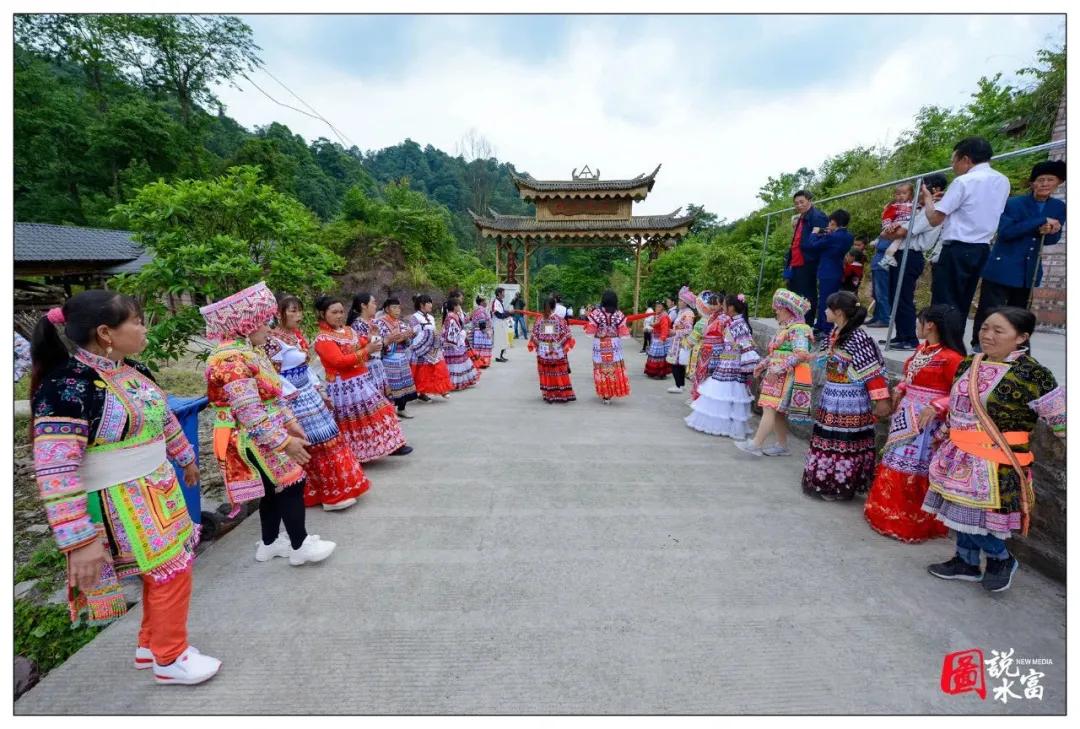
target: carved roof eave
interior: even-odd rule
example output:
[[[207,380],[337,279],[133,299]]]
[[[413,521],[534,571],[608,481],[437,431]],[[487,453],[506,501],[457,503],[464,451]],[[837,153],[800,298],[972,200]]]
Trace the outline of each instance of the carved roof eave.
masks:
[[[474,222],[483,237],[491,238],[500,236],[526,238],[549,241],[579,241],[622,240],[637,236],[653,239],[676,239],[686,237],[695,216],[644,216],[633,218],[627,224],[605,227],[602,220],[564,221],[538,221],[520,216],[481,217],[469,210]]]
[[[644,200],[652,189],[661,166],[660,164],[649,175],[642,174],[632,179],[593,180],[537,180],[526,173],[518,174],[511,173],[512,182],[518,190],[521,199],[528,202],[541,199],[568,198],[572,199],[593,198],[623,198],[628,197],[636,201]]]

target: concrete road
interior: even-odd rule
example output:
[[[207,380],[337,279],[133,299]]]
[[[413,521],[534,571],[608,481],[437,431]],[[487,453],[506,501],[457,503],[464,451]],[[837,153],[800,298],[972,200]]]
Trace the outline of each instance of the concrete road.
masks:
[[[403,424],[416,452],[369,466],[373,487],[358,506],[341,514],[309,510],[309,530],[339,543],[338,551],[324,564],[293,569],[285,561],[253,562],[259,523],[252,517],[199,558],[190,623],[192,643],[225,661],[220,675],[201,687],[157,687],[148,673],[130,669],[140,609],[108,629],[14,705],[16,713],[336,713],[1062,713],[1065,708],[1065,587],[1021,568],[1010,592],[992,596],[977,585],[930,578],[924,566],[952,554],[947,540],[913,547],[881,537],[865,526],[860,502],[841,504],[812,501],[800,493],[801,457],[756,460],[737,451],[729,441],[693,432],[684,426],[685,398],[663,392],[669,384],[644,379],[642,354],[628,354],[633,395],[606,407],[593,394],[587,337],[572,357],[579,402],[553,406],[540,401],[533,359],[520,345],[484,374],[478,387],[441,402],[409,406],[417,417]],[[1014,658],[1043,659],[1043,699],[1009,699],[1009,704],[941,692],[940,675],[945,653],[971,648],[1014,652]],[[1013,694],[1025,694],[1015,677]]]

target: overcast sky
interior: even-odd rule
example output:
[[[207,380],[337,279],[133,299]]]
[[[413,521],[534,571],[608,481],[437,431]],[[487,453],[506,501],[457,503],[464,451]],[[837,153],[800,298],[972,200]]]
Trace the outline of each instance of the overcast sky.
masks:
[[[856,145],[890,145],[922,105],[963,105],[980,77],[1002,71],[1006,77],[1034,61],[1036,50],[1063,40],[1064,16],[353,16],[247,15],[267,68],[364,150],[379,149],[408,139],[452,153],[463,133],[474,127],[493,143],[498,157],[541,179],[568,179],[572,169],[588,164],[605,178],[632,177],[664,163],[653,192],[635,213],[663,213],[693,202],[732,220],[757,207],[756,193],[768,176],[809,166]],[[241,87],[220,89],[228,113],[249,128],[278,120],[306,138],[336,138],[323,123],[277,105],[241,80]],[[251,77],[277,100],[300,104],[262,72]]]

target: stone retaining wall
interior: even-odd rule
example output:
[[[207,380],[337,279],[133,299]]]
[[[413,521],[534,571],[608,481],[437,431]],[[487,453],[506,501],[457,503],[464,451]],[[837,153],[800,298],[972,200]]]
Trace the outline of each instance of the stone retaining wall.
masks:
[[[1016,537],[1009,541],[1009,549],[1025,564],[1060,582],[1066,582],[1066,445],[1055,437],[1044,423],[1040,422],[1033,436],[1032,447],[1036,459],[1033,467],[1036,501],[1028,538]],[[776,329],[762,320],[754,320],[754,337],[760,351],[766,351],[768,343]],[[809,439],[811,431],[810,425],[791,425],[792,434],[805,440]],[[877,424],[877,439],[879,450],[884,444],[888,429],[888,421]],[[902,365],[888,361],[890,379],[894,384],[902,375]],[[814,388],[815,403],[820,390],[820,385]]]

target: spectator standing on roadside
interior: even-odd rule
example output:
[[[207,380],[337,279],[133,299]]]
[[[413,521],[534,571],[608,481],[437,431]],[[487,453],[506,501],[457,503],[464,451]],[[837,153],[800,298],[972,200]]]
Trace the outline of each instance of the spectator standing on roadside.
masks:
[[[977,346],[980,327],[992,310],[1000,306],[1028,307],[1032,289],[1040,284],[1042,272],[1040,246],[1055,245],[1060,241],[1062,227],[1065,221],[1066,206],[1064,201],[1051,197],[1054,191],[1065,181],[1066,165],[1064,161],[1045,161],[1034,165],[1029,180],[1031,187],[1030,193],[1009,198],[1000,219],[995,243],[983,272],[980,296],[973,327],[973,346]]]
[[[968,137],[955,144],[952,155],[952,167],[957,176],[948,187],[940,201],[935,201],[929,188],[923,187],[922,196],[927,221],[933,226],[942,225],[940,258],[933,271],[932,304],[953,304],[967,317],[983,269],[989,257],[991,241],[995,234],[1010,191],[1009,179],[989,166],[994,151],[988,141],[980,137]]]
[[[785,262],[785,269],[790,271],[787,288],[810,301],[810,307],[805,316],[805,323],[812,326],[816,316],[818,253],[803,249],[803,243],[809,240],[814,228],[825,229],[829,223],[826,214],[812,205],[813,196],[808,190],[798,190],[793,197],[793,203],[800,217],[795,221],[792,240]]]

